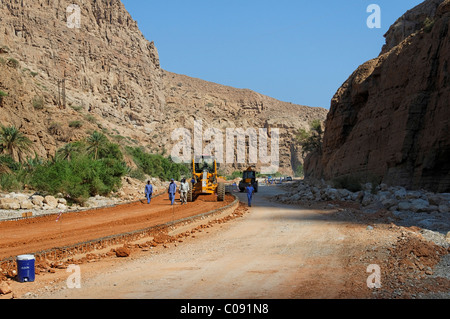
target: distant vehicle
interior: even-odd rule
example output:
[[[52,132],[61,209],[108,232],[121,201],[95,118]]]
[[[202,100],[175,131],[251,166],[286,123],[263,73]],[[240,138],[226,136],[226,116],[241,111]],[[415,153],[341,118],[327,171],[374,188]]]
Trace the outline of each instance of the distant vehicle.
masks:
[[[241,192],[244,192],[247,186],[253,186],[255,190],[255,192],[258,192],[258,182],[256,178],[257,173],[256,172],[252,167],[250,167],[245,171],[243,173],[243,177],[240,183],[239,184],[239,188]]]
[[[286,177],[286,181],[293,181],[293,178],[289,176],[290,177]]]

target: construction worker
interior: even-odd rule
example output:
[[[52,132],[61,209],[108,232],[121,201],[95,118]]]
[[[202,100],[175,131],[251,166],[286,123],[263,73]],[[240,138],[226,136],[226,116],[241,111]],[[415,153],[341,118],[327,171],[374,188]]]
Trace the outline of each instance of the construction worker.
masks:
[[[252,185],[250,185],[246,187],[246,191],[248,199],[248,206],[251,207],[252,207],[252,201],[253,195],[255,191],[255,190]]]
[[[148,181],[147,185],[145,187],[145,194],[147,199],[147,203],[150,204],[151,202],[153,191],[153,186],[152,186],[150,181]]]
[[[182,179],[180,187],[180,193],[181,201],[181,205],[186,204],[187,204],[187,194],[190,188],[189,183],[186,182],[186,179]]]
[[[171,182],[169,186],[168,192],[170,201],[171,201],[171,205],[174,205],[176,192],[177,188],[177,186],[174,180],[175,179],[171,179]]]

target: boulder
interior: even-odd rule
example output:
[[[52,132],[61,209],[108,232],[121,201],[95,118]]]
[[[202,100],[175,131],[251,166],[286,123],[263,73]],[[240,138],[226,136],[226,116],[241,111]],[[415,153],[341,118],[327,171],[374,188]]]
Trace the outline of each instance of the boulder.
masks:
[[[398,204],[397,200],[393,199],[387,199],[382,202],[382,203],[385,208],[388,209],[392,207],[397,205]]]
[[[346,198],[351,195],[351,192],[349,190],[343,189],[338,189],[338,193],[341,198],[342,199]]]
[[[51,196],[46,196],[44,199],[43,203],[48,205],[51,208],[56,208],[58,204],[58,201],[55,197]]]
[[[394,195],[397,200],[406,198],[407,194],[406,190],[403,188],[398,189],[400,190],[395,191]]]
[[[122,257],[120,258],[128,257],[129,257],[129,256],[131,252],[129,248],[125,247],[121,247],[115,250],[115,252],[117,257]]]
[[[439,209],[438,207],[440,213],[449,213],[450,211],[450,206],[448,205],[439,205]]]
[[[33,204],[30,200],[26,199],[20,201],[20,208],[23,209],[32,209],[34,205]]]
[[[34,195],[36,196],[33,196],[31,202],[36,206],[42,206],[44,202],[44,197],[38,195]]]
[[[381,191],[377,194],[378,196],[380,201],[382,201],[382,202],[388,199],[391,199],[392,195],[391,192],[387,191]]]
[[[331,188],[329,188],[327,189],[325,194],[326,194],[327,199],[332,200],[336,200],[338,197],[338,193],[337,189]]]
[[[1,282],[0,285],[0,295],[6,295],[11,293],[12,291],[11,287],[10,286],[7,282]]]
[[[361,203],[363,206],[367,206],[371,204],[374,200],[374,196],[368,191],[366,191],[365,193],[364,191],[364,196]]]
[[[0,209],[9,210],[17,210],[21,209],[19,200],[15,198],[4,198],[0,199]]]
[[[411,203],[408,201],[400,201],[398,205],[398,209],[401,211],[409,211],[411,208]]]
[[[414,212],[425,212],[427,211],[429,206],[429,202],[425,200],[421,199],[413,199],[411,203],[411,210]]]
[[[427,197],[430,204],[433,205],[439,206],[442,200],[442,198],[437,194],[433,194],[435,193],[428,195]]]

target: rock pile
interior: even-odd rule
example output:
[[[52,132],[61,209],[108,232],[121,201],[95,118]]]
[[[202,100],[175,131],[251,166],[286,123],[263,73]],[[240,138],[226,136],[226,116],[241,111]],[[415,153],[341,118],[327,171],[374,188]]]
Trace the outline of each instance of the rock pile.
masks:
[[[405,211],[417,213],[434,213],[432,212],[446,213],[450,213],[450,193],[434,193],[426,191],[414,191],[408,190],[402,187],[390,187],[386,184],[382,184],[375,186],[370,183],[363,185],[361,190],[356,192],[352,192],[346,189],[337,189],[324,182],[316,183],[311,184],[305,181],[293,183],[291,192],[275,196],[277,200],[287,203],[294,203],[302,200],[313,201],[348,201],[359,202],[363,208],[382,209],[386,209],[390,211]]]
[[[298,181],[289,185],[286,193],[274,196],[274,199],[283,203],[292,204],[308,202],[344,202],[357,204],[363,213],[370,214],[384,211],[391,213],[394,217],[398,219],[400,224],[406,226],[417,226],[429,230],[443,234],[450,238],[450,193],[434,193],[422,190],[408,190],[402,187],[390,187],[384,183],[376,186],[369,183],[362,186],[360,191],[353,192],[346,189],[337,189],[323,181]],[[448,239],[442,239],[450,243]]]
[[[0,198],[0,209],[3,210],[56,210],[54,209],[63,210],[67,210],[67,203],[66,199],[62,198],[56,198],[52,196],[29,195],[12,193],[9,193]]]
[[[23,213],[27,212],[31,212],[33,216],[52,214],[69,211],[79,211],[87,209],[106,207],[141,200],[145,198],[144,189],[146,183],[129,177],[122,178],[122,186],[120,190],[107,197],[98,195],[89,198],[81,205],[68,203],[62,194],[56,197],[52,196],[41,196],[37,194],[12,193],[0,194],[0,220],[4,220],[17,218],[21,218]],[[154,195],[160,194],[166,191],[169,183],[161,181],[155,178],[149,178],[154,188]]]

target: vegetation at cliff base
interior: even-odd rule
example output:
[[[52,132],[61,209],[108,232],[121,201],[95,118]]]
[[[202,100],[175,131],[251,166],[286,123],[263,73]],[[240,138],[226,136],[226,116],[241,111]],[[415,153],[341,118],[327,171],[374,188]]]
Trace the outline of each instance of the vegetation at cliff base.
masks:
[[[190,174],[188,167],[182,164],[177,164],[161,155],[148,154],[142,148],[129,148],[123,149],[120,145],[110,142],[106,136],[96,131],[82,140],[64,145],[49,159],[43,159],[35,155],[31,157],[29,156],[32,143],[26,136],[14,127],[6,127],[2,126],[0,132],[0,189],[4,191],[20,191],[28,189],[44,194],[56,195],[61,194],[72,202],[82,203],[91,196],[99,195],[106,196],[118,190],[121,186],[122,177],[129,176],[145,178],[145,174],[165,180],[172,178],[179,179]],[[127,166],[124,153],[131,156],[138,169],[132,169]]]
[[[168,180],[172,179],[179,180],[183,177],[190,177],[190,171],[189,167],[185,164],[175,163],[171,158],[167,158],[160,154],[150,154],[145,152],[142,148],[138,147],[126,147],[127,153],[131,155],[138,168],[139,171],[150,176],[159,178],[162,180]]]
[[[310,130],[301,129],[297,132],[296,137],[302,148],[303,155],[307,154],[318,153],[322,153],[322,147],[324,131],[320,120],[314,120],[310,125]]]

